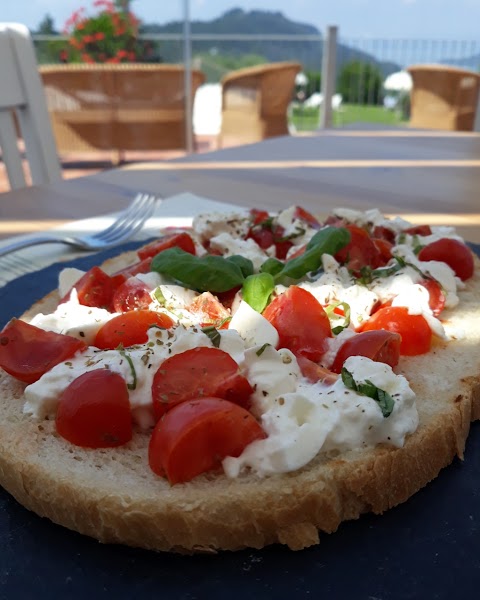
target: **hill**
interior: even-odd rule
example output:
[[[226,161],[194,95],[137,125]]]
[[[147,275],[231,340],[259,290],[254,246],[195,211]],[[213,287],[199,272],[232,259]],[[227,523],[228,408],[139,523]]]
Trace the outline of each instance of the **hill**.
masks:
[[[321,71],[323,45],[321,32],[312,25],[291,21],[280,12],[256,10],[246,11],[238,7],[225,12],[222,16],[210,21],[191,21],[191,34],[234,34],[307,35],[318,36],[319,40],[288,41],[256,40],[207,40],[195,40],[192,45],[194,55],[205,55],[231,57],[250,56],[260,62],[262,58],[270,62],[294,60],[299,61],[307,71]],[[373,63],[379,67],[384,76],[399,69],[399,66],[393,63],[382,63],[369,54],[339,43],[337,53],[337,65],[340,69],[345,62],[358,61]],[[183,21],[175,21],[163,25],[155,24],[142,24],[141,34],[157,33],[170,34],[183,32]],[[163,42],[160,48],[161,58],[167,62],[181,60],[181,49],[177,43]]]

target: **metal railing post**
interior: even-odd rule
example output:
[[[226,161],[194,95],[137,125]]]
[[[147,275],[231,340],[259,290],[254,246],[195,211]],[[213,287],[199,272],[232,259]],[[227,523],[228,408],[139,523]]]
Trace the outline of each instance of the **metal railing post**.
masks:
[[[184,0],[184,24],[183,28],[184,40],[184,77],[185,99],[185,140],[187,153],[193,153],[193,136],[192,113],[193,108],[192,103],[192,85],[191,42],[190,13],[190,0]]]
[[[320,127],[323,129],[331,127],[333,123],[332,114],[332,98],[335,92],[336,76],[336,56],[337,36],[338,26],[328,26],[323,48],[322,69],[321,86],[323,99],[320,110]]]

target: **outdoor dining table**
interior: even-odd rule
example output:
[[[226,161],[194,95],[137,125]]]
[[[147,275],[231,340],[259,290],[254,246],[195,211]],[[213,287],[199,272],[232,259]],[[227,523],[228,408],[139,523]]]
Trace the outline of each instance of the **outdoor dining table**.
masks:
[[[5,491],[0,491],[0,597],[135,598],[282,598],[382,599],[475,597],[480,585],[480,427],[473,423],[464,461],[457,460],[410,500],[382,515],[369,515],[343,524],[333,535],[321,535],[320,545],[295,553],[281,546],[208,555],[181,556],[103,544],[48,522],[23,508]],[[296,203],[321,216],[338,206],[361,209],[374,208],[421,223],[436,225],[455,225],[476,252],[480,243],[480,134],[393,130],[370,130],[360,128],[272,139],[256,144],[189,156],[174,161],[133,163],[87,177],[0,194],[0,244],[12,236],[25,235],[57,225],[74,231],[78,220],[95,225],[96,217],[122,209],[139,190],[171,198],[159,207],[158,217],[161,224],[185,220],[199,211],[234,206],[278,210]],[[65,249],[57,247],[57,254],[45,255],[53,265],[12,280],[0,289],[0,324],[55,286],[59,260],[66,261]],[[75,258],[73,264],[86,269],[105,255]]]

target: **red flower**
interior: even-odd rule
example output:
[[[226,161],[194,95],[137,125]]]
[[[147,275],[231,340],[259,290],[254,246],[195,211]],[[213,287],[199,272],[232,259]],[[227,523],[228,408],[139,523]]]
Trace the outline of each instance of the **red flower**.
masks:
[[[130,12],[126,13],[118,9],[111,0],[92,0],[93,7],[97,10],[96,14],[87,17],[84,7],[75,11],[67,21],[65,25],[66,34],[70,36],[69,40],[71,49],[70,60],[90,62],[119,62],[123,60],[136,60],[136,37],[138,33],[138,19]],[[81,50],[88,47],[88,53]]]

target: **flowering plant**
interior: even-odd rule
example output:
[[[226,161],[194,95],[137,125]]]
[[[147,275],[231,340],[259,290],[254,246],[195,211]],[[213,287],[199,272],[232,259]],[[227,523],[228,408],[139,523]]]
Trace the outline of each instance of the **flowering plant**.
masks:
[[[86,16],[86,9],[82,7],[73,13],[66,23],[64,33],[69,36],[69,48],[63,55],[63,59],[68,59],[73,62],[99,63],[97,62],[115,63],[135,61],[139,50],[137,46],[138,25],[139,21],[130,11],[124,8],[120,8],[116,5],[122,6],[121,2],[113,2],[109,0],[95,0],[93,6],[98,9],[97,15]]]

